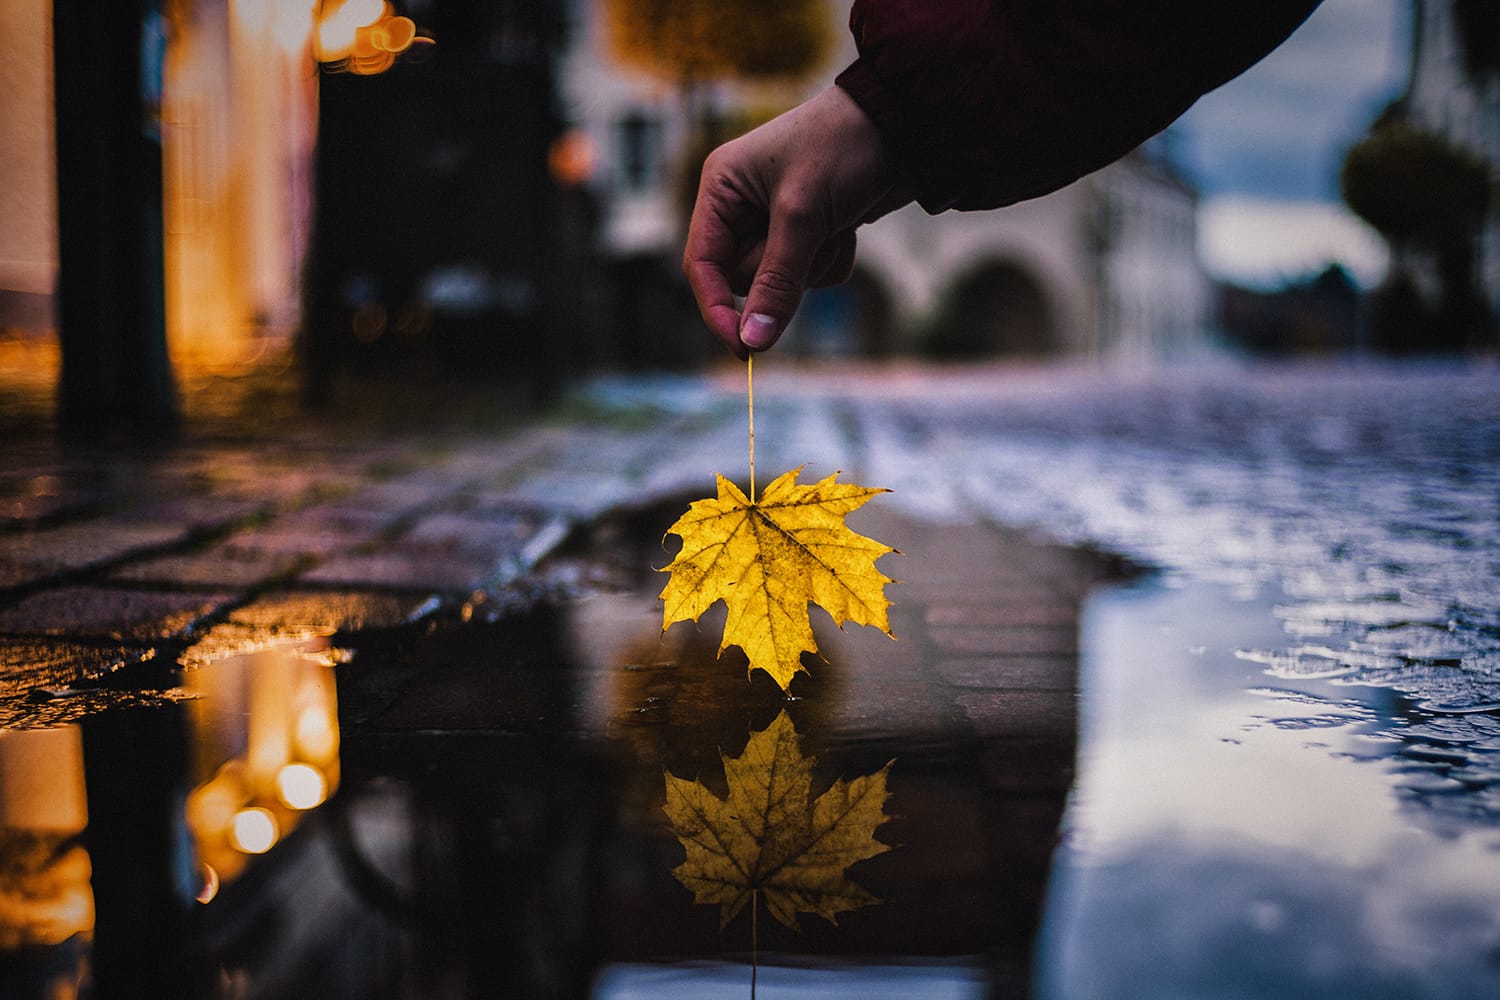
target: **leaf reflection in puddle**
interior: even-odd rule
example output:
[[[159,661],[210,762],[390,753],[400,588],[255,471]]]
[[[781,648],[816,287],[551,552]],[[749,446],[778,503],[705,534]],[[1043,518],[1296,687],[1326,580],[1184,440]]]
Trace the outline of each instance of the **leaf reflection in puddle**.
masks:
[[[722,757],[729,796],[722,800],[700,783],[666,774],[666,811],[688,856],[673,874],[694,893],[697,903],[721,904],[721,926],[726,926],[754,896],[763,895],[768,912],[784,925],[795,930],[797,912],[815,913],[836,924],[837,914],[879,902],[878,898],[846,877],[846,870],[855,863],[891,850],[873,837],[876,829],[888,818],[883,809],[888,796],[886,781],[892,761],[873,774],[846,781],[840,779],[815,799],[810,795],[815,758],[802,757],[791,718],[784,710],[766,730],[752,733],[741,757]]]

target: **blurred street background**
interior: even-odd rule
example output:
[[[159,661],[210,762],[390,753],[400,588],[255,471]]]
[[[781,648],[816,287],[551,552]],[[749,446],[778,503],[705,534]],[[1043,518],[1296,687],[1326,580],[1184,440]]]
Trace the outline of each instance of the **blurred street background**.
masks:
[[[900,997],[1477,997],[1500,990],[1500,195],[1500,7],[1484,0],[1327,0],[1286,45],[1125,159],[1050,196],[996,212],[928,216],[913,206],[864,229],[851,282],[809,294],[791,331],[755,366],[756,460],[762,483],[789,468],[888,489],[850,522],[902,551],[886,559],[897,639],[829,628],[789,700],[718,645],[713,621],[660,630],[664,532],[687,503],[748,474],[746,372],[704,332],[678,264],[698,167],[710,148],[815,94],[854,56],[842,0],[120,0],[107,6],[6,0],[0,17],[0,996],[636,997],[746,995],[748,917],[726,927],[671,877],[683,851],[661,808],[663,771],[721,788],[722,762],[786,708],[823,784],[893,765],[885,853],[849,873],[884,902],[795,932],[759,920],[765,995]]]

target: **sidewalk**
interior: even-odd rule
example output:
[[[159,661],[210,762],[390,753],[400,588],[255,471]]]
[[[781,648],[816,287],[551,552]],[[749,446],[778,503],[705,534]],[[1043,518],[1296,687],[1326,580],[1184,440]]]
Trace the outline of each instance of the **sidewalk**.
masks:
[[[342,730],[343,809],[381,803],[394,786],[410,788],[420,830],[466,831],[499,823],[517,830],[547,818],[515,877],[585,878],[563,849],[574,835],[606,852],[610,871],[590,875],[588,911],[604,928],[548,953],[576,974],[599,965],[739,949],[669,874],[681,851],[660,813],[662,771],[711,779],[751,726],[762,728],[784,704],[800,723],[808,752],[828,755],[839,775],[878,769],[898,756],[885,840],[903,847],[863,865],[871,887],[888,902],[834,928],[809,919],[801,937],[762,927],[762,946],[802,955],[981,955],[992,984],[1021,994],[1077,743],[1078,612],[1086,591],[1120,567],[1091,553],[1021,536],[977,517],[920,516],[880,495],[850,517],[850,526],[900,549],[881,568],[900,582],[888,587],[895,643],[871,628],[818,634],[825,661],[787,703],[766,679],[714,657],[717,632],[685,623],[660,636],[660,537],[690,499],[711,495],[715,471],[743,481],[748,437],[742,385],[724,378],[607,383],[537,418],[480,422],[411,419],[408,426],[345,421],[270,432],[203,433],[169,449],[134,454],[69,454],[40,436],[10,446],[0,479],[0,730],[99,717],[106,708],[182,698],[176,684],[275,640],[322,635],[355,653],[338,669],[338,724]],[[842,479],[873,486],[893,468],[900,417],[889,417],[880,376],[842,384],[837,395],[757,389],[757,461],[762,481],[805,462],[804,482],[839,470]],[[484,924],[498,895],[522,899],[506,872],[531,846],[435,856],[439,869],[496,872],[442,905]],[[255,905],[307,905],[320,892],[378,935],[392,929],[347,891],[296,876],[296,852],[280,864],[288,873]],[[496,960],[482,950],[448,957],[475,972]],[[902,490],[921,490],[921,466],[908,453]],[[357,996],[358,972],[327,967]],[[528,928],[535,913],[524,905],[511,916]],[[602,809],[604,827],[574,828]]]
[[[635,405],[588,404],[567,417],[463,434],[427,431],[351,437],[346,428],[240,440],[192,440],[171,449],[140,453],[70,454],[44,439],[9,445],[0,498],[0,725],[38,724],[89,711],[88,687],[113,675],[129,684],[135,667],[197,666],[272,638],[312,630],[348,632],[399,625],[527,586],[528,575],[569,536],[612,511],[712,493],[712,473],[744,463],[744,419],[732,392],[684,412],[642,411]],[[995,564],[1016,567],[987,593],[962,581],[981,578],[972,544],[929,529],[933,566],[963,568],[948,586],[923,587],[928,563],[907,537],[916,526],[892,524],[887,535],[907,554],[891,572],[907,583],[892,595],[910,620],[916,605],[927,605],[926,623],[944,653],[982,657],[998,645],[993,629],[1020,630],[1045,653],[1071,653],[1072,641],[1049,638],[1073,625],[1066,611],[1088,584],[1093,572],[1056,552],[981,531]],[[837,429],[826,407],[806,404],[790,414],[768,406],[761,418],[762,469],[780,469],[778,452],[860,454],[869,444]],[[976,668],[970,665],[946,668],[960,687]]]

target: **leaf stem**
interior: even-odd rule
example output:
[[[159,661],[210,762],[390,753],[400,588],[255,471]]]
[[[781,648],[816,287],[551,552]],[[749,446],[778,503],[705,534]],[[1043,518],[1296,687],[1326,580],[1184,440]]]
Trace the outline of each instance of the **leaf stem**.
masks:
[[[755,1000],[758,965],[758,902],[759,890],[755,888],[752,892],[752,963],[751,1000]]]
[[[749,435],[749,501],[754,504],[756,496],[755,465],[755,433],[754,410],[753,373],[753,354],[749,354],[746,361]]]

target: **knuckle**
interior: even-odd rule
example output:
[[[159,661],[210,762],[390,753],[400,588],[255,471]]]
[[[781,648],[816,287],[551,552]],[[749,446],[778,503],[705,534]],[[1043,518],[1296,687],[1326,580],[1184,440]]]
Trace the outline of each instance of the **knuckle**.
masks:
[[[773,213],[786,224],[799,229],[810,227],[816,222],[818,215],[810,199],[797,188],[784,187],[776,192],[772,207]]]
[[[781,300],[798,298],[803,290],[804,280],[802,276],[795,275],[790,269],[778,263],[766,263],[756,276],[754,285],[762,293]]]

